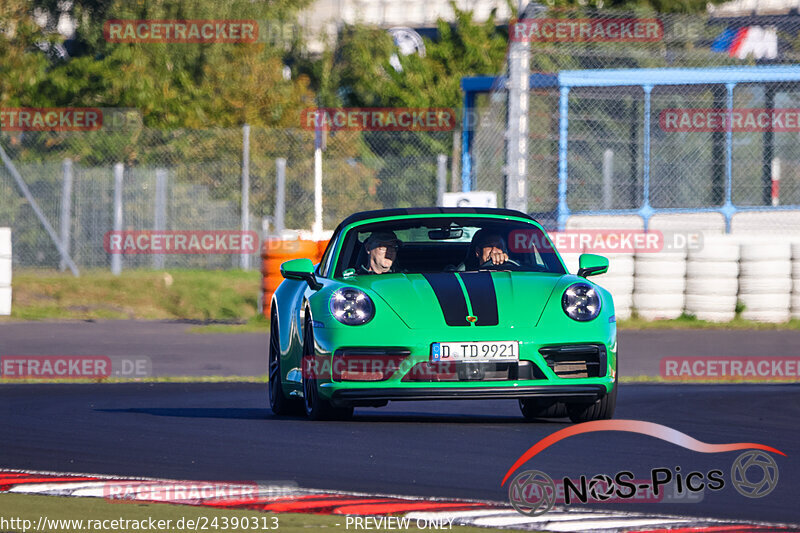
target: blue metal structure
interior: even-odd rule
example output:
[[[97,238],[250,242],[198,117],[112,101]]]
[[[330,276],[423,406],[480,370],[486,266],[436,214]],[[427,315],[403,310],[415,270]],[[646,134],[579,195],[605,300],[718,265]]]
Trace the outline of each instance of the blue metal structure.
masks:
[[[732,201],[732,131],[727,131],[725,137],[725,184],[723,205],[704,208],[653,208],[650,203],[650,130],[651,126],[650,95],[655,86],[696,85],[724,85],[727,92],[726,106],[728,110],[733,110],[733,91],[737,84],[748,83],[773,83],[800,82],[800,65],[778,66],[696,68],[620,69],[602,69],[561,71],[557,75],[537,74],[531,76],[531,87],[559,87],[558,196],[557,218],[559,229],[563,229],[569,215],[632,214],[642,216],[646,229],[650,219],[655,213],[715,212],[722,213],[729,233],[732,216],[739,211],[758,211],[788,209],[797,210],[800,206],[796,205],[771,206],[735,206]],[[569,109],[569,96],[571,88],[586,87],[623,87],[642,87],[644,103],[643,124],[643,202],[638,209],[570,211],[567,200]],[[476,94],[500,87],[503,81],[502,77],[482,77],[478,78],[463,78],[461,84],[464,94],[465,118],[472,115]],[[471,126],[465,119],[462,152],[462,185],[465,192],[472,189],[472,169],[471,144],[473,136]]]
[[[472,190],[473,186],[472,163],[472,154],[471,150],[473,137],[475,97],[480,93],[488,93],[494,90],[499,90],[505,88],[506,76],[480,76],[478,77],[466,77],[461,79],[461,87],[464,93],[463,107],[464,111],[462,122],[462,159],[461,163],[462,185],[462,191],[466,192]],[[540,88],[552,88],[558,86],[558,77],[554,74],[546,74],[536,73],[530,75],[529,89]]]

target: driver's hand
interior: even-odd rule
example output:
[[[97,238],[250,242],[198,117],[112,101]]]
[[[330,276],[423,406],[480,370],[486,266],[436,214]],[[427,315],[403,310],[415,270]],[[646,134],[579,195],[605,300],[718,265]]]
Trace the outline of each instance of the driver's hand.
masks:
[[[508,254],[496,248],[490,252],[490,259],[494,265],[502,265],[508,261]]]

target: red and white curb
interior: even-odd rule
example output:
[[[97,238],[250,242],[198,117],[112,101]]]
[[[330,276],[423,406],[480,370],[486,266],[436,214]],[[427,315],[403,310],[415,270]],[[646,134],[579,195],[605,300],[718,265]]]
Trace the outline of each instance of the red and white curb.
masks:
[[[426,524],[457,525],[557,532],[604,531],[668,531],[673,532],[800,531],[796,528],[785,525],[623,512],[580,511],[555,508],[542,516],[530,517],[520,514],[504,503],[449,499],[437,499],[392,495],[381,495],[300,488],[292,485],[254,485],[250,482],[241,482],[240,487],[257,488],[243,497],[232,496],[235,490],[222,497],[203,497],[204,485],[235,487],[231,482],[169,480],[150,478],[125,478],[108,476],[13,470],[0,470],[0,493],[12,493],[77,497],[107,498],[113,501],[109,487],[124,487],[126,501],[182,504],[231,509],[245,509],[276,513],[300,513],[348,516],[403,516],[398,522],[413,527]],[[168,498],[153,498],[153,486],[168,490]]]

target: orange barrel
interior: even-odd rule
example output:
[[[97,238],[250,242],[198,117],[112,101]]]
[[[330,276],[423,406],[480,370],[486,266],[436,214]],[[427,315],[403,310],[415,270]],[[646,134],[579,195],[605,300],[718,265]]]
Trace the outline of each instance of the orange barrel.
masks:
[[[271,297],[283,279],[280,273],[280,264],[290,260],[300,258],[308,258],[314,261],[317,257],[318,250],[316,241],[302,240],[284,240],[272,238],[264,240],[261,251],[262,263],[262,277],[263,311],[265,317],[269,319]]]
[[[317,241],[317,261],[314,262],[317,263],[322,260],[321,259],[327,247],[329,240],[319,240],[321,241]]]

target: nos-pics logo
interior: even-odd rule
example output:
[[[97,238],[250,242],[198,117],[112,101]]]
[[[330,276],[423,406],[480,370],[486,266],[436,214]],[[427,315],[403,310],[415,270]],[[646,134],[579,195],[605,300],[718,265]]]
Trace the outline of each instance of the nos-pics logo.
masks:
[[[575,500],[586,504],[590,497],[596,501],[607,501],[616,497],[620,501],[637,499],[637,491],[649,492],[658,496],[662,487],[674,481],[673,489],[679,496],[701,492],[706,489],[714,491],[722,490],[726,484],[722,470],[711,470],[707,472],[681,472],[679,466],[673,469],[657,468],[651,470],[651,479],[639,484],[631,472],[620,472],[613,476],[599,474],[588,479],[582,475],[579,480],[564,478],[557,483],[547,474],[539,470],[525,470],[514,477],[508,488],[508,495],[511,505],[520,513],[529,516],[541,515],[552,509],[556,502],[562,499],[567,506]],[[746,450],[733,461],[730,472],[730,482],[739,494],[748,498],[761,498],[771,493],[777,485],[779,476],[778,466],[773,457],[762,450],[785,456],[783,452],[763,444],[751,443],[713,444],[704,443],[676,430],[654,423],[630,420],[605,420],[576,425],[557,432],[541,440],[520,457],[506,474],[501,485],[506,483],[515,470],[539,452],[558,441],[576,434],[599,431],[627,431],[653,436],[701,453],[717,453],[738,450]]]

